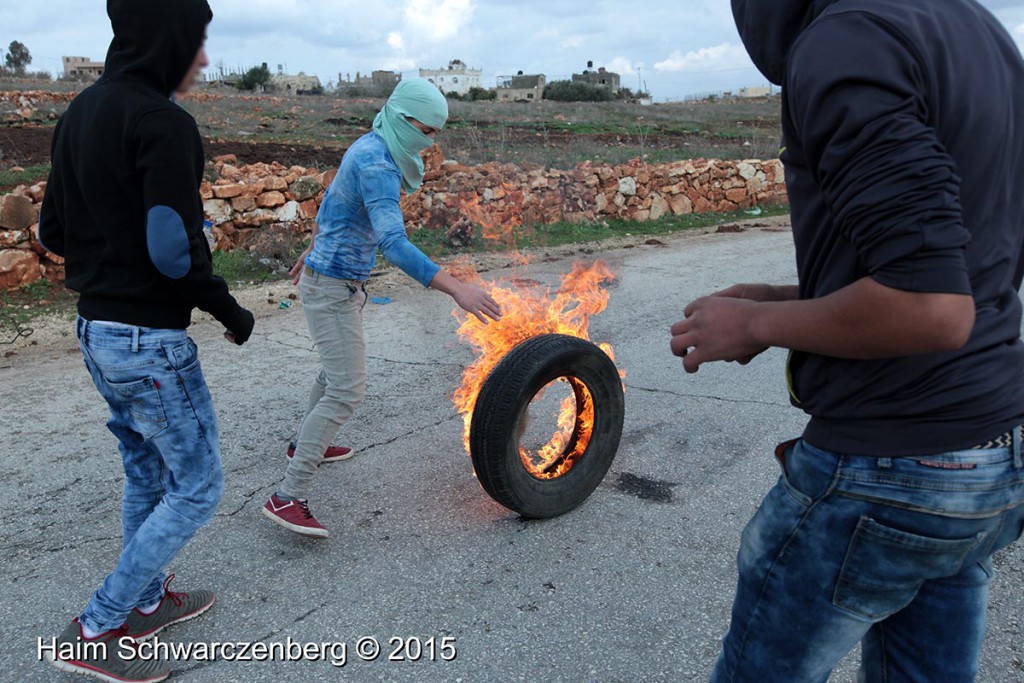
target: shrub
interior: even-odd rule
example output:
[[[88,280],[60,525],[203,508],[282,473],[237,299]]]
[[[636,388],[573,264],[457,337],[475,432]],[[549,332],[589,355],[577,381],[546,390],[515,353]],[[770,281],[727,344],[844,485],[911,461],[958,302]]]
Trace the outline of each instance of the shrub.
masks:
[[[544,89],[543,99],[564,102],[591,102],[610,101],[615,99],[615,95],[608,89],[586,83],[562,80],[549,83]]]

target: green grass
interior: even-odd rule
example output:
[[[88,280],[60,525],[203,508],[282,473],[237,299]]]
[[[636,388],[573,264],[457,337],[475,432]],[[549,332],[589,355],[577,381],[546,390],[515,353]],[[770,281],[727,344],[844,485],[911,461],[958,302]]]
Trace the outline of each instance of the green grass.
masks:
[[[30,184],[46,179],[50,170],[50,165],[26,166],[23,172],[13,173],[8,170],[0,170],[0,192],[11,189],[19,185]]]
[[[485,242],[477,229],[473,245],[467,248],[451,247],[442,231],[421,229],[412,234],[411,240],[432,258],[462,253],[491,252],[514,249],[554,247],[569,244],[586,244],[616,237],[652,237],[675,234],[688,230],[710,227],[752,217],[744,211],[725,213],[694,214],[683,216],[666,216],[658,220],[643,222],[619,220],[593,223],[560,222],[548,225],[523,226],[517,229],[507,243]],[[73,320],[76,294],[65,289],[62,284],[40,280],[15,290],[0,291],[0,350],[30,330],[32,320],[53,313],[64,315]],[[265,283],[284,279],[289,268],[306,245],[297,243],[288,261],[262,259],[243,249],[213,253],[213,271],[233,285]],[[788,215],[788,206],[764,206],[760,217]]]
[[[38,281],[14,290],[0,290],[0,350],[7,344],[13,343],[17,336],[30,336],[31,320],[54,313],[67,314],[69,320],[74,318],[74,305],[77,300],[77,294],[64,288],[63,283],[52,283],[46,280]]]
[[[269,265],[261,262],[259,258],[247,251],[240,249],[236,249],[228,252],[218,251],[213,252],[213,267],[214,273],[225,279],[229,283],[235,284],[242,283],[254,284],[282,279],[281,269],[283,264],[273,262]],[[298,253],[301,253],[302,247],[298,247]]]
[[[742,210],[734,212],[695,214],[677,216],[669,215],[657,220],[643,222],[618,220],[590,223],[560,222],[546,225],[522,226],[514,230],[508,241],[500,244],[483,240],[479,230],[475,231],[473,245],[467,248],[451,246],[443,232],[423,229],[414,232],[410,240],[431,257],[436,257],[469,252],[496,251],[513,248],[540,248],[594,242],[616,237],[630,236],[639,237],[651,237],[674,234],[688,230],[711,227],[753,217]],[[785,206],[761,206],[761,217],[788,215],[789,209]]]

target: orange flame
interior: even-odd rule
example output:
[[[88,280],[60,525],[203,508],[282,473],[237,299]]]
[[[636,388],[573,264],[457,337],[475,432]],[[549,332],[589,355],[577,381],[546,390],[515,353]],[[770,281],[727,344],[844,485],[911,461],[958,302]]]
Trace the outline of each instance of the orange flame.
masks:
[[[589,340],[589,320],[606,308],[609,296],[603,284],[615,278],[605,262],[597,261],[588,266],[578,262],[562,279],[561,285],[554,293],[536,281],[514,278],[503,283],[484,283],[470,263],[463,262],[457,266],[460,279],[470,279],[486,287],[502,309],[502,320],[486,325],[456,309],[455,316],[461,320],[458,335],[477,350],[477,359],[464,371],[461,384],[451,398],[464,420],[463,446],[469,453],[469,435],[473,412],[480,389],[493,368],[517,345],[535,336],[551,333],[563,334]],[[549,442],[534,452],[519,446],[520,457],[526,470],[538,478],[555,478],[567,472],[587,449],[594,426],[594,406],[589,390],[578,379],[566,377],[572,391],[561,403],[555,432]],[[524,201],[523,189],[507,184],[489,190],[494,198],[503,200],[501,208],[482,205],[479,194],[467,197],[461,210],[470,220],[481,226],[483,239],[498,243],[512,251],[514,262],[525,265],[530,259],[520,253],[515,242],[517,229],[521,227]],[[608,343],[599,347],[614,361],[614,351]],[[526,428],[525,416],[520,426],[520,438]],[[533,400],[538,400],[548,387],[544,387]]]
[[[615,278],[605,262],[598,261],[588,266],[578,262],[562,279],[560,287],[552,294],[549,288],[523,281],[487,285],[491,295],[501,306],[503,315],[500,321],[484,325],[474,317],[456,312],[462,321],[458,331],[460,337],[476,349],[478,357],[464,372],[462,383],[451,398],[464,419],[464,445],[469,451],[469,433],[472,415],[480,389],[490,372],[510,350],[523,341],[542,334],[555,333],[589,339],[589,319],[606,308],[609,294],[601,285]],[[585,451],[592,431],[594,410],[589,392],[579,380],[567,378],[574,392],[563,400],[558,421],[558,430],[550,442],[535,453],[519,449],[526,469],[539,478],[553,478],[565,473]],[[563,452],[574,433],[578,436],[570,454]],[[609,344],[600,344],[601,348],[614,360],[614,351]]]

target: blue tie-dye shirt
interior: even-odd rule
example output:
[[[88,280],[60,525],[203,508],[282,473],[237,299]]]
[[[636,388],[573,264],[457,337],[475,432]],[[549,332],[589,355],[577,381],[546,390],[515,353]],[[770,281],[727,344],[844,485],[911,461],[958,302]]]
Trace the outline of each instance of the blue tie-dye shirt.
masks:
[[[317,218],[319,229],[312,252],[306,257],[306,265],[316,272],[340,279],[367,280],[375,262],[376,250],[380,249],[385,258],[422,284],[428,286],[439,270],[438,266],[409,241],[400,207],[401,174],[381,137],[372,131],[358,139],[344,155],[337,175],[325,193]]]

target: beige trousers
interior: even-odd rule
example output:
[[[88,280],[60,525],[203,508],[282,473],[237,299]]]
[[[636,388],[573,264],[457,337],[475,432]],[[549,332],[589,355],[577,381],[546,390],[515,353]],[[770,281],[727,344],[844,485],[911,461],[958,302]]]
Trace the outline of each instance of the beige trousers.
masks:
[[[288,466],[285,479],[278,492],[292,497],[305,499],[312,479],[325,450],[333,441],[342,425],[348,420],[365,396],[366,374],[365,345],[362,322],[362,311],[368,297],[362,282],[328,277],[305,268],[300,280],[299,291],[311,337],[320,357],[321,369],[311,388],[306,414],[299,426],[295,454]]]

